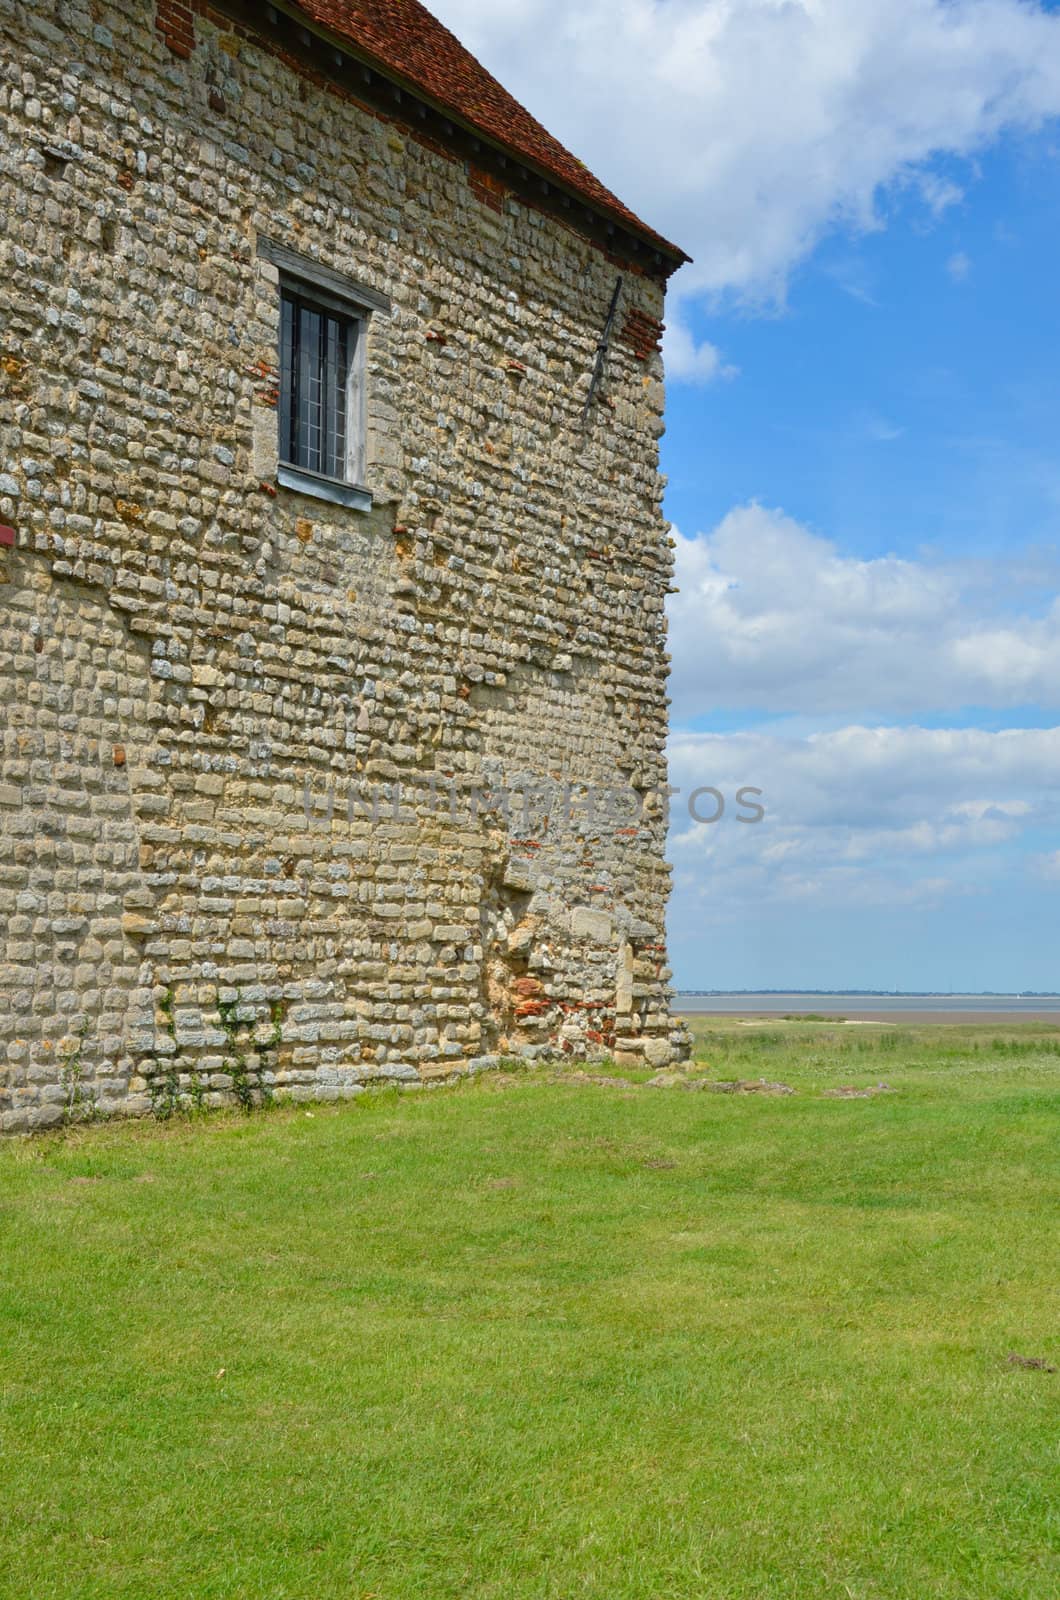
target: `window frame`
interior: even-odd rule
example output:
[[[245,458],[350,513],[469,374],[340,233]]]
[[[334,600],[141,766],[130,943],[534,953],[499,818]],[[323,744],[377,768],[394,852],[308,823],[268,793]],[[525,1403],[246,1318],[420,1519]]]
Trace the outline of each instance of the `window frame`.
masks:
[[[337,298],[281,276],[281,348],[279,402],[279,466],[325,483],[355,488],[363,487],[365,474],[364,350],[367,319],[362,311],[352,309]],[[295,459],[300,445],[305,448],[303,419],[300,412],[302,372],[306,360],[318,368],[320,388],[320,429],[325,436],[334,422],[332,411],[338,374],[332,372],[330,355],[323,347],[330,326],[340,328],[346,340],[345,366],[338,406],[342,416],[341,471],[330,472]],[[321,331],[321,350],[304,358],[300,342],[303,312],[326,319]],[[291,307],[291,352],[287,360],[287,307]],[[328,452],[326,437],[321,446],[322,455]]]
[[[391,300],[380,292],[269,239],[259,237],[257,253],[277,269],[278,346],[277,357],[280,373],[276,438],[278,458],[277,479],[281,486],[360,510],[371,510],[372,496],[365,482],[367,472],[368,412],[366,385],[366,351],[370,318],[373,313],[391,314]],[[291,375],[284,372],[283,349],[284,301],[289,299],[315,312],[335,318],[346,326],[349,343],[346,378],[345,461],[341,477],[318,472],[289,460],[293,399]]]

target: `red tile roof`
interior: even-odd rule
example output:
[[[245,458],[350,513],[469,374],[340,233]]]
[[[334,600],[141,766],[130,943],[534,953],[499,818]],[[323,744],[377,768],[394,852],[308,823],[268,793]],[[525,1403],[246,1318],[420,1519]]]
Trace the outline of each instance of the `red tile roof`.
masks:
[[[294,0],[308,18],[350,43],[365,60],[389,77],[397,77],[485,137],[658,248],[671,258],[686,260],[685,253],[646,225],[600,182],[536,120],[418,0]]]

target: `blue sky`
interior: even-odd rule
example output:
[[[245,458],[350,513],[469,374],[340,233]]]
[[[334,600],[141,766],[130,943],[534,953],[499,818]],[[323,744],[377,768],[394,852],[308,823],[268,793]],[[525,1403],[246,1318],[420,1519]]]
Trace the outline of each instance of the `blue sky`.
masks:
[[[696,257],[674,282],[668,310],[668,429],[663,448],[681,591],[672,604],[674,822],[671,954],[680,986],[721,988],[1060,989],[1060,100],[1060,15],[1034,0],[582,0],[574,7],[557,0],[443,0],[435,9],[505,82],[624,198]],[[707,783],[731,797],[728,815],[713,828],[692,824],[683,797]],[[741,783],[762,788],[767,815],[759,826],[739,825],[732,802]]]
[[[889,550],[913,555],[925,545],[991,555],[1018,543],[1055,539],[1060,480],[1056,414],[1058,287],[1053,265],[1060,257],[1060,131],[1053,135],[1006,137],[964,174],[965,198],[934,219],[908,190],[885,205],[886,228],[857,237],[847,233],[828,239],[793,273],[782,312],[718,312],[696,305],[690,318],[696,331],[718,343],[739,370],[738,380],[700,388],[671,384],[664,466],[670,475],[669,515],[685,528],[715,523],[735,504],[758,498],[842,540],[845,549],[867,555]]]
[[[919,567],[980,564],[981,612],[1009,624],[1048,617],[1060,586],[1060,295],[1053,264],[1060,259],[1060,137],[1052,128],[1003,136],[960,177],[964,197],[933,217],[909,189],[888,198],[878,230],[829,236],[791,275],[782,307],[693,306],[691,331],[716,343],[739,373],[706,387],[672,383],[663,464],[669,476],[667,511],[683,532],[700,535],[749,502],[777,509],[834,545],[841,556],[870,561],[892,553]],[[754,754],[733,768],[730,743],[719,758],[734,778],[766,787],[767,823],[702,854],[688,838],[678,850],[671,934],[679,983],[694,987],[1060,988],[1060,748],[1029,770],[948,784],[943,751],[923,757],[938,781],[895,799],[883,829],[864,820],[874,782],[871,770],[848,792],[850,831],[841,812],[803,829],[811,873],[777,895],[773,865],[761,867],[762,846],[785,820],[784,765],[770,750],[757,777]],[[888,700],[883,659],[878,694],[863,682],[835,705],[791,704],[780,659],[770,694],[753,705],[735,688],[719,693],[707,662],[694,673],[695,700],[682,702],[675,727],[711,733],[771,732],[781,743],[854,723],[931,730],[1054,729],[1060,720],[1060,681],[980,701],[970,681],[963,701],[929,669],[913,702]],[[908,851],[898,836],[911,825],[935,823],[955,806],[990,799],[1029,808],[989,829]],[[860,817],[868,853],[853,865],[842,860]],[[841,676],[850,657],[838,647],[833,668]],[[677,802],[675,832],[690,831]]]

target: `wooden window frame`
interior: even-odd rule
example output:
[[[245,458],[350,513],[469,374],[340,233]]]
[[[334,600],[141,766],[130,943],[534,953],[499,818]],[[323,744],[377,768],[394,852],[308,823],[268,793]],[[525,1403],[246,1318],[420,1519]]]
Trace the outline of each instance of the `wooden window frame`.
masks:
[[[365,471],[364,358],[365,317],[352,313],[338,302],[316,292],[307,294],[300,285],[281,281],[281,335],[279,445],[280,465],[341,485],[363,486]],[[313,320],[319,325],[311,331],[319,346],[307,349],[305,341]],[[314,401],[305,391],[310,382],[318,390]],[[311,406],[318,416],[311,421]]]
[[[280,387],[277,437],[279,458],[277,476],[280,485],[359,510],[371,510],[372,496],[365,483],[367,443],[366,352],[370,316],[376,312],[390,313],[390,300],[372,288],[264,238],[258,244],[258,254],[271,261],[278,270],[280,325]],[[343,327],[347,344],[344,406],[345,441],[340,473],[319,471],[293,460],[292,440],[299,421],[294,415],[297,389],[292,361],[285,359],[286,306],[292,306],[292,317],[303,310],[325,317]],[[326,380],[326,359],[322,358],[321,384]],[[326,424],[326,402],[321,407],[321,426]]]

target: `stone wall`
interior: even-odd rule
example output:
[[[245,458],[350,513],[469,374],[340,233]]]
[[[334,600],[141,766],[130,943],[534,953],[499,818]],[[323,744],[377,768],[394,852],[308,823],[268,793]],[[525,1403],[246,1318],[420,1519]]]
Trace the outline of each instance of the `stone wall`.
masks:
[[[484,183],[462,162],[299,73],[265,44],[198,10],[190,55],[175,54],[147,0],[0,0],[0,523],[15,530],[14,548],[0,548],[0,1119],[12,1131],[98,1110],[134,1112],[271,1093],[336,1099],[375,1081],[434,1082],[517,1053],[616,1054],[661,1064],[682,1044],[669,1016],[664,920],[669,881],[664,859],[665,597],[672,567],[656,464],[664,391],[654,338],[663,312],[660,281],[625,272],[626,338],[611,349],[604,397],[580,424],[597,342],[619,268],[577,231]],[[387,294],[393,312],[372,317],[367,341],[368,473],[374,508],[352,511],[276,486],[277,273],[257,248],[267,236]],[[635,817],[590,813],[585,791],[622,785],[644,801]],[[544,797],[507,815],[475,792],[504,786]]]

